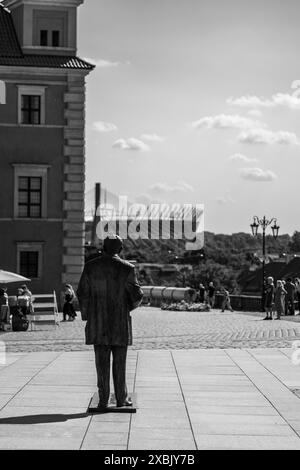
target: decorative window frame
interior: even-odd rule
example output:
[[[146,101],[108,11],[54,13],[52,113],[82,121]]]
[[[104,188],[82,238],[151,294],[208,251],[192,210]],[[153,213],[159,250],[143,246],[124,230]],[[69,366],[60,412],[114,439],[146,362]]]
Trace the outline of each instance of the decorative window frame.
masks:
[[[37,280],[42,277],[43,267],[43,250],[44,242],[16,242],[17,246],[17,260],[16,271],[19,275],[20,273],[20,253],[26,251],[34,251],[38,252],[38,277],[34,278],[30,278],[33,279]]]
[[[18,124],[24,126],[38,126],[45,125],[46,120],[45,97],[47,87],[43,86],[35,86],[21,85],[17,85],[18,89]],[[22,113],[21,109],[22,107],[22,98],[21,100],[22,95],[40,96],[41,105],[40,116],[40,124],[22,124]]]
[[[47,184],[48,170],[51,166],[49,165],[23,164],[11,164],[14,168],[14,219],[31,220],[39,220],[47,218]],[[18,198],[19,194],[18,187],[18,178],[23,176],[26,177],[42,177],[42,195],[41,214],[41,218],[27,218],[19,217]]]

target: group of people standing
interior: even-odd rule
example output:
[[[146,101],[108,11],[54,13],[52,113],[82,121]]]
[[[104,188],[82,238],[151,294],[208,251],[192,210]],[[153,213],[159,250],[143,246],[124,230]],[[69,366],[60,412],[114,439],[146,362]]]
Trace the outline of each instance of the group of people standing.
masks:
[[[294,281],[290,277],[286,280],[277,280],[276,287],[274,283],[274,278],[270,276],[267,278],[264,295],[265,297],[264,305],[266,313],[264,320],[269,320],[273,319],[275,313],[276,315],[275,320],[280,320],[282,315],[295,315],[295,303],[296,299],[298,302],[299,314],[300,312],[300,281],[297,277]]]
[[[212,308],[214,307],[215,301],[215,297],[216,289],[213,282],[210,282],[207,287],[206,289],[204,285],[205,284],[200,283],[199,285],[198,294],[198,299],[200,303],[204,303],[206,302]]]
[[[10,298],[10,304],[7,292],[7,288],[0,288],[0,322],[3,321],[8,322],[9,309],[11,310],[14,322],[15,324],[19,319],[26,320],[28,315],[34,314],[34,305],[33,307],[34,297],[26,285],[25,284],[17,289],[17,295]],[[66,283],[64,291],[63,317],[63,321],[73,321],[77,316],[74,304],[76,299],[76,296],[72,286]]]
[[[17,289],[17,295],[15,296],[8,297],[7,290],[6,286],[0,289],[0,320],[1,324],[11,324],[13,331],[26,331],[29,325],[29,321],[28,316],[34,314],[34,309],[33,305],[34,297],[28,288],[25,284]]]
[[[198,297],[200,303],[208,303],[206,304],[210,306],[210,308],[214,308],[215,304],[216,288],[213,282],[212,281],[208,284],[207,288],[201,283],[199,284]],[[225,287],[220,288],[220,292],[222,296],[222,300],[221,311],[224,312],[226,308],[227,309],[231,311],[233,311],[230,301],[230,296],[229,291],[225,289]]]

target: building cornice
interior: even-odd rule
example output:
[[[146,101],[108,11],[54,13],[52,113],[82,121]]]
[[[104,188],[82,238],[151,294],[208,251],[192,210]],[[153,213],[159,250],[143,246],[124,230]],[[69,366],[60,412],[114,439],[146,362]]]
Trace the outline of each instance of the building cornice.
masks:
[[[66,77],[71,76],[75,76],[74,75],[83,77],[88,75],[92,70],[86,69],[59,68],[49,67],[33,67],[5,65],[0,65],[0,70],[1,74],[6,74],[10,75],[16,73],[18,76],[23,75],[27,76],[32,75],[40,75],[38,76],[47,75],[57,76],[60,75]]]
[[[0,123],[0,128],[3,127],[21,128],[40,129],[63,129],[66,127],[63,125],[55,125],[39,124],[33,125],[34,124],[29,124],[9,123]]]
[[[52,167],[48,164],[36,164],[18,163],[11,163],[11,166],[20,168],[29,169],[34,169],[38,170],[41,169],[46,170]]]
[[[65,221],[65,219],[61,218],[49,218],[45,217],[47,218],[0,218],[0,222],[43,222],[61,223]]]
[[[3,1],[3,5],[9,9],[13,9],[23,4],[42,6],[57,7],[55,8],[64,7],[79,7],[82,3],[83,5],[84,0],[1,0]]]
[[[76,52],[76,49],[72,47],[57,47],[28,45],[23,47],[22,49],[25,54],[29,54],[34,53],[38,51],[40,55],[44,52],[49,53],[51,52],[52,54],[58,52],[60,53],[64,53],[64,55],[68,55],[72,53]]]

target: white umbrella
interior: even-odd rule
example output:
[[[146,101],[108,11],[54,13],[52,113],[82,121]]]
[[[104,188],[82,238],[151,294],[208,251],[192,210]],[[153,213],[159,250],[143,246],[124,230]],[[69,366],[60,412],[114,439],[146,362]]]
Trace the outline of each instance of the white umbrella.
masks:
[[[12,283],[17,282],[29,281],[31,280],[18,274],[2,270],[0,270],[0,284]]]

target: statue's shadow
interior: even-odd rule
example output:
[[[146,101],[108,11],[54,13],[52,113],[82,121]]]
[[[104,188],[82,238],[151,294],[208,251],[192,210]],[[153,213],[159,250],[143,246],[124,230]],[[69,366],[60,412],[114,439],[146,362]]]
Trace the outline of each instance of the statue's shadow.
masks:
[[[22,416],[10,417],[0,418],[0,425],[3,424],[41,424],[46,423],[65,422],[71,420],[79,419],[91,416],[87,413],[78,413],[76,414],[44,414],[32,415]]]

